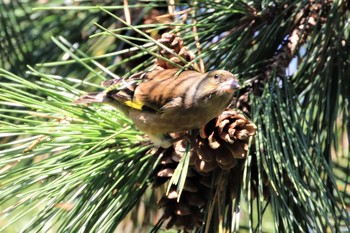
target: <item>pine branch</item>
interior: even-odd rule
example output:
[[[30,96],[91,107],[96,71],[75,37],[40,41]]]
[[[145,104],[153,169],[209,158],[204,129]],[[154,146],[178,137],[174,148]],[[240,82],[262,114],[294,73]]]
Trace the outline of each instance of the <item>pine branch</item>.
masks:
[[[11,231],[15,224],[24,223],[23,232],[38,231],[78,232],[87,230],[109,232],[128,226],[127,221],[134,222],[138,231],[152,229],[151,222],[160,221],[153,230],[162,229],[161,224],[211,232],[222,230],[279,231],[293,232],[320,231],[340,232],[349,228],[349,143],[350,135],[349,118],[350,87],[348,82],[349,52],[348,1],[285,1],[275,3],[236,1],[199,1],[192,4],[171,1],[175,6],[153,0],[149,5],[136,1],[118,5],[98,7],[85,5],[71,6],[42,6],[32,13],[28,13],[29,6],[12,3],[0,8],[1,25],[10,21],[12,26],[2,30],[0,45],[3,58],[0,73],[0,138],[0,180],[1,186],[0,201],[2,208],[0,229]],[[136,72],[148,69],[155,62],[168,64],[183,59],[181,66],[186,68],[202,60],[207,70],[224,69],[238,74],[244,86],[233,103],[247,115],[239,120],[250,118],[257,126],[257,135],[247,143],[249,150],[244,158],[231,158],[232,151],[212,149],[214,143],[223,143],[224,133],[217,133],[215,123],[206,125],[205,129],[214,133],[200,137],[202,153],[198,156],[193,148],[178,167],[182,152],[177,145],[168,150],[155,150],[125,116],[106,106],[77,106],[71,102],[84,91],[94,91],[100,88],[99,83],[109,77],[127,77]],[[171,31],[182,37],[189,50],[201,52],[194,57],[188,49],[185,56],[169,52],[170,46],[165,47],[157,40],[164,31]],[[149,213],[142,218],[132,213],[141,209],[142,204],[155,206],[155,200],[166,194],[164,189],[150,189],[170,180],[182,182],[180,186],[171,186],[166,197],[159,200],[158,206],[165,207],[165,215]],[[23,74],[28,55],[36,62],[41,62],[37,69],[29,68],[27,74]],[[192,203],[196,208],[186,210],[183,200]],[[49,40],[50,29],[55,29],[54,34],[59,36]],[[24,20],[35,15],[39,16],[34,22]],[[15,11],[23,10],[23,18],[15,15]],[[245,210],[248,214],[246,219],[240,218]],[[158,55],[156,45],[164,50]],[[231,127],[235,121],[229,117]]]

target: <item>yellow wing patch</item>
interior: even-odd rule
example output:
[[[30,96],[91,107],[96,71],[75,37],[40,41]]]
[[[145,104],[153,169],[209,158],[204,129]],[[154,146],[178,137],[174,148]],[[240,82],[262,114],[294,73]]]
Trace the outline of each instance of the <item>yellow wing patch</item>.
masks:
[[[134,109],[141,110],[143,109],[141,108],[145,105],[143,103],[139,102],[134,102],[130,100],[126,100],[128,101],[123,101],[124,104]]]

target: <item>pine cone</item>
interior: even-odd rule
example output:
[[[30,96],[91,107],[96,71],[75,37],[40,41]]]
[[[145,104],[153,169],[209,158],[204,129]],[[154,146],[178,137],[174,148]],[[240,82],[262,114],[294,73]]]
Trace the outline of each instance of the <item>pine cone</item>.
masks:
[[[189,62],[193,60],[195,55],[184,47],[182,38],[176,36],[176,35],[168,33],[164,33],[161,38],[158,41],[163,44],[170,49],[170,51],[164,49],[160,47],[159,49],[159,53],[164,57],[181,66],[185,66],[186,62],[180,60],[178,56],[182,57],[185,61]],[[169,69],[178,68],[164,60],[160,59],[157,59],[157,67],[165,69]]]
[[[255,135],[256,129],[256,125],[248,120],[244,115],[240,114],[236,111],[232,110],[226,110],[217,118],[211,121],[203,127],[200,133],[200,137],[207,140],[209,147],[213,150],[216,155],[216,160],[219,166],[224,169],[228,169],[232,168],[236,163],[233,161],[236,159],[242,159],[247,156],[248,148],[249,138]]]
[[[164,219],[168,220],[166,227],[169,228],[176,227],[189,231],[202,224],[204,214],[203,211],[204,207],[208,200],[209,195],[202,195],[211,191],[207,183],[211,183],[211,176],[204,177],[205,181],[201,182],[203,179],[202,175],[195,171],[194,165],[190,165],[188,170],[187,177],[184,188],[181,194],[181,197],[178,202],[179,193],[177,191],[176,186],[172,186],[169,193],[161,198],[158,203],[158,206],[164,209]],[[182,149],[187,141],[183,140],[175,144],[175,146],[165,149],[161,148],[157,150],[161,153],[155,153],[163,157],[161,158],[160,164],[156,170],[153,183],[156,187],[164,183],[170,179],[174,172],[181,158],[185,153]]]
[[[164,209],[164,218],[168,219],[167,228],[174,226],[186,230],[190,230],[202,224],[204,213],[204,207],[207,203],[211,188],[215,190],[218,185],[218,180],[213,180],[213,174],[221,169],[227,171],[227,176],[232,180],[231,184],[238,184],[241,177],[241,165],[236,169],[232,169],[243,159],[247,156],[248,144],[249,138],[255,134],[256,130],[256,126],[242,115],[235,111],[231,110],[226,110],[219,117],[214,119],[204,126],[199,136],[195,139],[195,143],[190,152],[190,162],[185,185],[181,197],[178,202],[179,193],[174,185],[168,194],[163,196],[157,204]],[[160,148],[158,154],[162,156],[160,163],[155,173],[154,185],[157,186],[163,184],[171,178],[179,162],[186,152],[188,140],[180,140],[171,147],[166,149]],[[231,185],[231,198],[234,198],[238,189],[238,185]]]

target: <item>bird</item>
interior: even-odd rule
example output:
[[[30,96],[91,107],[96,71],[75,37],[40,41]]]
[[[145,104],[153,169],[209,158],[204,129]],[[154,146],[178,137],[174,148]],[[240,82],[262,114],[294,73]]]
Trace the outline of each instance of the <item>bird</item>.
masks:
[[[133,121],[134,125],[140,130],[145,133],[154,144],[159,147],[168,148],[174,143],[174,139],[170,136],[170,133],[178,133],[200,128],[214,118],[220,115],[230,103],[236,90],[240,87],[239,82],[236,76],[228,71],[222,70],[213,70],[206,73],[201,73],[194,70],[164,69],[137,73],[128,78],[127,81],[121,79],[107,80],[101,84],[107,88],[101,92],[87,93],[73,102],[77,104],[106,103],[120,110]]]

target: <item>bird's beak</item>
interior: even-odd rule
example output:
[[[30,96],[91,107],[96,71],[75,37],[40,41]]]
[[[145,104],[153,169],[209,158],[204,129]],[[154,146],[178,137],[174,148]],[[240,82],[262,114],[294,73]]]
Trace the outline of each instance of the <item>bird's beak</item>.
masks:
[[[221,88],[223,91],[231,93],[236,90],[240,88],[240,86],[238,82],[238,80],[234,79],[229,80],[225,81],[220,84]]]

